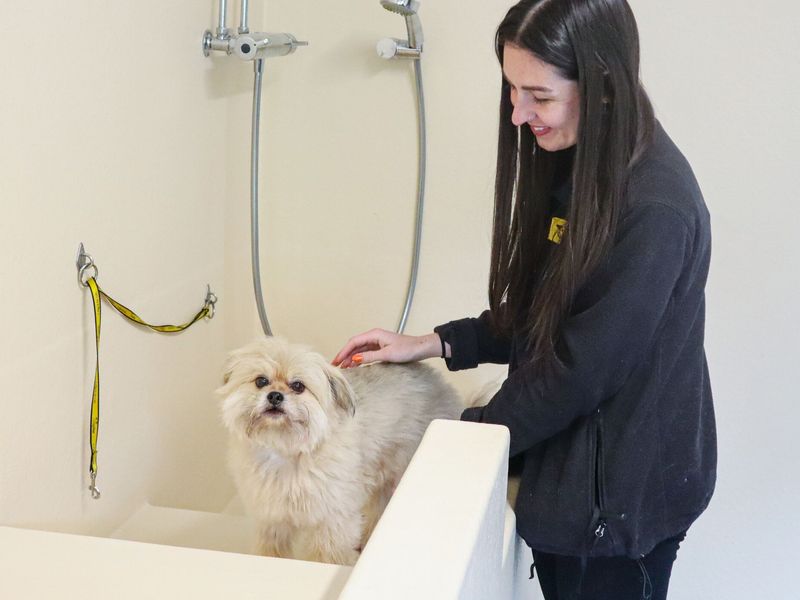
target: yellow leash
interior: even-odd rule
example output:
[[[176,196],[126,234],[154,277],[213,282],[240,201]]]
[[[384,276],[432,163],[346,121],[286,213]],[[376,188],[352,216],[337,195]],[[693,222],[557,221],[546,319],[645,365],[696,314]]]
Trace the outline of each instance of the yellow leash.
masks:
[[[91,405],[90,424],[90,484],[89,489],[93,499],[99,499],[101,494],[99,490],[96,486],[97,470],[97,445],[99,426],[99,407],[100,399],[99,376],[99,350],[101,319],[101,311],[100,292],[94,277],[90,277],[87,283],[92,293],[95,321],[96,363]]]
[[[95,326],[96,360],[90,415],[90,433],[89,437],[90,453],[90,463],[89,467],[90,483],[89,489],[93,499],[99,499],[101,495],[96,485],[97,475],[97,452],[99,425],[100,395],[99,374],[99,354],[101,323],[101,298],[105,299],[108,303],[127,319],[135,323],[155,331],[165,333],[174,333],[184,331],[197,322],[205,318],[211,319],[214,315],[217,298],[208,286],[204,305],[189,322],[181,325],[153,325],[146,322],[133,311],[112,298],[101,289],[96,281],[98,270],[91,257],[83,251],[82,243],[78,256],[79,282],[90,289],[93,302]],[[89,270],[94,271],[90,276]]]
[[[213,319],[215,298],[212,303],[208,296],[204,305],[198,313],[188,322],[182,325],[153,325],[146,322],[133,311],[112,298],[101,290],[97,288],[100,295],[120,313],[129,320],[140,325],[147,327],[155,331],[165,333],[173,333],[183,331],[198,321],[207,317]]]

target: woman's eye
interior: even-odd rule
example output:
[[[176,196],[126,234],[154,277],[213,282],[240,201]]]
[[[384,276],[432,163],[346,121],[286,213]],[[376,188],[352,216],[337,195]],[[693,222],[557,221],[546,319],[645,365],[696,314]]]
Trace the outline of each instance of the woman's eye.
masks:
[[[535,103],[540,104],[542,104],[550,101],[550,99],[548,98],[538,98],[534,97],[533,99]]]
[[[296,393],[301,393],[305,390],[305,386],[302,382],[298,381],[295,381],[290,384],[291,389]]]
[[[260,376],[255,379],[255,384],[257,388],[262,388],[268,385],[269,384],[269,380],[264,376]]]

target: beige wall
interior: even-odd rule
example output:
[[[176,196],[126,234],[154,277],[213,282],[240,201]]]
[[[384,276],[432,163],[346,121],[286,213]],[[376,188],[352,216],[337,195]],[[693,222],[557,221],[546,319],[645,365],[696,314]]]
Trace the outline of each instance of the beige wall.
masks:
[[[229,495],[213,394],[224,352],[258,334],[249,273],[248,174],[251,67],[232,58],[203,59],[198,35],[213,22],[214,2],[57,3],[52,1],[1,5],[0,29],[3,33],[0,168],[4,274],[0,440],[0,523],[104,533],[143,500],[213,510]],[[708,351],[720,428],[720,482],[710,510],[691,532],[675,572],[673,598],[781,596],[788,587],[781,558],[794,548],[793,508],[799,494],[793,424],[797,422],[795,340],[790,328],[798,285],[796,148],[800,146],[795,72],[800,52],[795,30],[800,8],[786,1],[700,3],[684,0],[663,4],[634,0],[642,35],[643,73],[661,119],[694,166],[712,212],[715,246],[709,290]],[[402,19],[383,11],[376,0],[341,2],[269,0],[253,3],[251,27],[291,32],[312,44],[287,58],[266,63],[262,154],[263,280],[274,331],[332,354],[350,334],[374,326],[394,327],[402,307],[412,240],[416,153],[410,66],[378,60],[373,49],[378,37],[405,37]],[[479,312],[485,303],[499,72],[492,51],[492,33],[509,2],[423,1],[421,12],[427,41],[424,62],[429,128],[429,175],[420,280],[407,331],[422,334],[441,321]],[[84,491],[86,421],[91,380],[92,342],[88,295],[75,283],[74,253],[81,240],[100,264],[100,283],[145,315],[174,321],[194,310],[208,281],[220,292],[219,318],[172,339],[137,331],[106,310],[103,344],[102,501],[94,504]],[[491,368],[451,377],[465,391],[499,371]],[[761,589],[741,575],[747,567],[757,571]]]
[[[101,286],[146,318],[173,323],[190,316],[201,307],[207,282],[225,298],[224,243],[228,98],[199,49],[199,35],[211,18],[210,6],[196,2],[2,2],[0,16],[5,48],[0,59],[0,133],[0,195],[2,206],[0,249],[4,285],[0,301],[3,325],[0,345],[0,524],[105,534],[147,497],[157,502],[215,508],[228,498],[213,391],[224,352],[224,334],[230,313],[220,304],[219,317],[178,336],[164,336],[135,329],[105,306],[101,347],[102,397],[99,466],[103,500],[94,503],[87,495],[87,425],[94,357],[90,295],[76,283],[75,257],[82,240],[99,265]]]

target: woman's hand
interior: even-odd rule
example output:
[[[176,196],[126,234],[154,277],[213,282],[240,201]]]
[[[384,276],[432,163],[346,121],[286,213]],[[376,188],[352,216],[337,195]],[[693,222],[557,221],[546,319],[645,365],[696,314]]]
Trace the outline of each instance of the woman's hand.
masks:
[[[348,342],[337,354],[332,361],[332,365],[347,368],[377,361],[397,363],[413,362],[429,358],[441,356],[441,341],[437,333],[420,336],[414,336],[404,335],[381,329],[374,329],[353,337]]]

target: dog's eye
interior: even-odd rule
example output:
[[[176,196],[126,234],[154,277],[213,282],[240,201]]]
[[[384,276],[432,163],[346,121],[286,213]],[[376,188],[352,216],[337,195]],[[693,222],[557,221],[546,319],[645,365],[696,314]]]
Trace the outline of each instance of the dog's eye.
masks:
[[[291,389],[296,393],[300,394],[301,393],[305,390],[305,386],[302,382],[298,381],[295,381],[290,384]]]
[[[265,377],[264,376],[260,376],[255,379],[255,383],[256,387],[261,388],[265,387],[269,384],[269,380]]]

